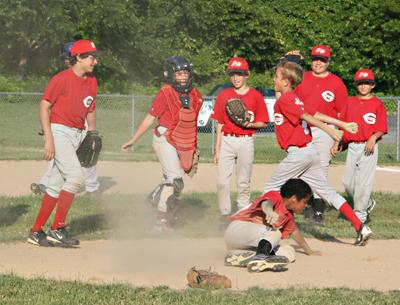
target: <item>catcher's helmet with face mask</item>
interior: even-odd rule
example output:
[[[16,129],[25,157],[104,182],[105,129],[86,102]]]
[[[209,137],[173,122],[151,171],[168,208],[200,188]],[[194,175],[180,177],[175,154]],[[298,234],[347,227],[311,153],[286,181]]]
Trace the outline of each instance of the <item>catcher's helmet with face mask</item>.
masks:
[[[193,66],[186,58],[179,56],[173,56],[166,59],[164,63],[164,76],[167,82],[172,85],[172,87],[180,93],[186,93],[190,92],[192,88],[193,74]],[[174,78],[174,73],[178,71],[183,71],[181,70],[185,70],[189,72],[189,77],[186,85],[182,86],[183,85],[178,84]]]

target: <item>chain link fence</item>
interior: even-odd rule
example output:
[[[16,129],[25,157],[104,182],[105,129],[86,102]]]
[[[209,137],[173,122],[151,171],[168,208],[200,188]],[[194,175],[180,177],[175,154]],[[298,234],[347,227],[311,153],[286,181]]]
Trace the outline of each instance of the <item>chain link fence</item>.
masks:
[[[152,102],[153,96],[113,95],[99,95],[96,106],[97,120],[97,129],[103,134],[103,149],[101,157],[104,160],[120,160],[151,161],[156,160],[151,144],[152,132],[148,130],[129,153],[123,153],[120,148],[123,143],[129,140],[132,134],[146,115]],[[0,92],[0,159],[19,160],[31,159],[36,160],[41,160],[43,155],[43,137],[39,135],[40,127],[38,108],[42,93],[22,93]],[[400,97],[379,97],[384,102],[388,115],[388,124],[389,132],[384,137],[380,144],[379,163],[397,163],[400,159]],[[208,118],[214,102],[214,97],[204,97],[205,104],[199,117],[198,138],[198,144],[201,154],[202,161],[211,162],[215,143],[215,128],[214,121]],[[255,133],[255,163],[278,163],[286,154],[278,147],[272,123],[267,127]],[[345,153],[341,153],[334,161],[341,162],[345,160]]]

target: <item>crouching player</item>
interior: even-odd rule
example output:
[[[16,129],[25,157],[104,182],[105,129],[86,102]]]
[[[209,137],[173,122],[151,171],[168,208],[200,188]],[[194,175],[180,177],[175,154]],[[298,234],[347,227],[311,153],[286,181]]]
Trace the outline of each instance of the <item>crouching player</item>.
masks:
[[[291,237],[304,250],[307,255],[322,255],[319,251],[312,250],[295,224],[294,213],[301,214],[303,210],[306,206],[312,195],[312,191],[309,185],[301,179],[290,179],[280,188],[280,192],[274,191],[270,191],[259,197],[246,207],[229,217],[230,223],[225,232],[225,240],[227,248],[231,251],[225,258],[225,265],[247,267],[249,272],[259,272],[268,270],[273,271],[282,271],[286,269],[287,263],[295,261],[295,250],[289,245],[280,245],[281,240]]]

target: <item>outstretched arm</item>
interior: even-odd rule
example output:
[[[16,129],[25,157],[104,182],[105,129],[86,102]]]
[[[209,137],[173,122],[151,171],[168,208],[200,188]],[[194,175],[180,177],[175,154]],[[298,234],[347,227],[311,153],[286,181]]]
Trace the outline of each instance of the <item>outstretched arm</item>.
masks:
[[[121,148],[124,151],[126,151],[137,142],[140,137],[152,126],[156,118],[156,117],[150,114],[147,114],[147,115],[143,120],[134,134],[130,140],[122,145]]]
[[[308,123],[313,125],[321,129],[327,133],[330,137],[336,141],[340,141],[343,135],[343,131],[335,129],[326,124],[313,116],[307,113],[303,113],[300,118]]]
[[[318,112],[317,111],[314,115],[314,117],[326,123],[335,125],[336,126],[349,132],[350,133],[354,134],[358,132],[358,124],[354,122],[345,122],[337,119]]]
[[[312,250],[306,241],[301,232],[297,227],[291,234],[291,238],[304,250],[307,255],[315,255],[319,256],[323,254],[319,251],[316,251]]]

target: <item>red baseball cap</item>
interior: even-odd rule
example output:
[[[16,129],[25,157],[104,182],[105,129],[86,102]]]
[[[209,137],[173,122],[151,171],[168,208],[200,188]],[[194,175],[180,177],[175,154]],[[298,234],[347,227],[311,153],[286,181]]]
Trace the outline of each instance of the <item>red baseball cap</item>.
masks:
[[[354,84],[357,85],[361,83],[366,83],[375,84],[375,77],[373,71],[369,69],[359,69],[355,74],[354,80]]]
[[[72,46],[70,52],[71,56],[74,56],[80,54],[88,53],[92,53],[96,54],[97,49],[96,48],[95,44],[92,41],[88,40],[80,39],[82,40],[77,40]]]
[[[244,58],[240,57],[234,57],[230,59],[228,63],[227,74],[237,72],[244,74],[249,74],[249,65],[247,61]]]
[[[331,52],[329,47],[325,45],[317,45],[313,47],[311,53],[311,58],[314,59],[320,58],[325,59],[330,59],[331,55]]]

